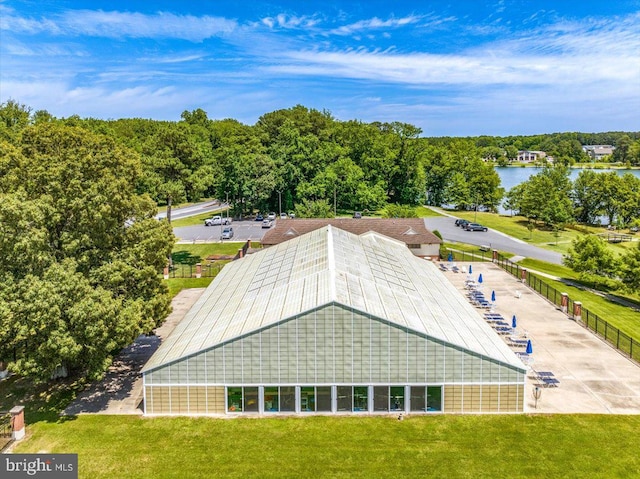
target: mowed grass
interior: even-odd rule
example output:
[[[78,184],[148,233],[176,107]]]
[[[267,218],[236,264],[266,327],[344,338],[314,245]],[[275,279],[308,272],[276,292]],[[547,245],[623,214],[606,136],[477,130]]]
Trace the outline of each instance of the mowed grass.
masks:
[[[593,227],[581,226],[578,230],[568,227],[556,232],[538,223],[532,231],[528,229],[528,222],[525,217],[505,215],[485,212],[478,212],[456,211],[454,214],[458,217],[477,222],[530,244],[563,254],[567,253],[574,240],[588,233],[593,234],[614,234],[601,227]],[[625,242],[621,243],[608,243],[609,248],[618,255],[624,254],[630,248],[637,247],[638,242]],[[618,233],[628,234],[627,229]],[[638,235],[630,235],[634,238]]]
[[[234,256],[244,244],[244,242],[221,242],[221,243],[175,244],[173,248],[172,255],[174,263],[193,264],[199,262],[204,263],[209,256],[214,255],[227,255]],[[252,247],[259,247],[259,243],[252,243]]]
[[[29,426],[29,438],[15,447],[15,453],[79,453],[79,478],[245,478],[249,477],[278,478],[320,477],[325,478],[389,478],[393,477],[494,478],[568,477],[577,478],[640,477],[640,416],[588,415],[520,415],[407,417],[402,422],[393,417],[331,417],[238,419],[184,418],[144,418],[128,416],[83,415],[53,423],[41,422]]]

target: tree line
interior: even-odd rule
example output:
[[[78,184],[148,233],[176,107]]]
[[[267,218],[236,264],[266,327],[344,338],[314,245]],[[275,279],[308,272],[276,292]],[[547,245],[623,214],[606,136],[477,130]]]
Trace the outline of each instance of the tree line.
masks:
[[[452,205],[459,209],[484,209],[495,212],[505,195],[493,166],[501,159],[514,157],[521,148],[539,148],[562,155],[560,150],[582,155],[581,143],[594,141],[628,145],[626,159],[633,164],[640,164],[640,133],[615,132],[595,134],[566,133],[546,135],[509,137],[423,138],[420,128],[401,122],[386,123],[336,120],[329,112],[298,106],[263,114],[254,125],[246,125],[233,119],[211,120],[203,109],[182,112],[180,121],[172,122],[136,118],[111,120],[73,117],[57,119],[44,111],[34,111],[11,100],[0,107],[0,135],[15,139],[21,129],[43,123],[52,123],[81,128],[107,137],[136,153],[142,164],[142,175],[135,186],[138,193],[148,193],[158,204],[170,207],[177,203],[196,201],[204,197],[228,198],[237,216],[244,216],[257,210],[295,212],[304,215],[332,214],[336,210],[378,210],[386,204],[414,205],[420,203],[435,205]]]

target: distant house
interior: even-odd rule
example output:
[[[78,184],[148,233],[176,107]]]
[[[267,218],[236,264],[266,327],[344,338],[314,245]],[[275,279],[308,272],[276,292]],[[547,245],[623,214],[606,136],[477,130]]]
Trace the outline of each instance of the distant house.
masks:
[[[611,145],[584,145],[582,148],[583,150],[592,160],[597,161],[602,159],[613,154],[615,147]]]
[[[519,150],[518,153],[517,160],[518,162],[527,163],[535,162],[541,160],[548,158],[544,151],[526,150]]]
[[[353,219],[349,218],[325,218],[323,219],[300,219],[278,220],[275,226],[266,233],[261,242],[264,247],[276,245],[329,225],[354,234],[359,235],[372,231],[405,243],[414,255],[421,257],[437,258],[442,241],[425,227],[424,220],[419,218],[396,218],[392,219],[370,218]]]

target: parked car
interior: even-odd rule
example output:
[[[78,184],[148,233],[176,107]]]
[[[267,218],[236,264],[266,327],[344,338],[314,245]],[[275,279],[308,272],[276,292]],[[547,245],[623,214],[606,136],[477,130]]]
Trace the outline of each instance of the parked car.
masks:
[[[290,219],[294,219],[295,217],[295,213],[291,212],[290,214],[289,212],[289,217]]]
[[[464,219],[458,219],[455,221],[455,225],[463,228],[464,229],[470,223],[468,220]]]
[[[468,223],[465,228],[468,231],[480,231],[484,232],[488,231],[488,228],[480,224],[474,223]]]
[[[262,221],[264,220],[264,216],[262,214],[258,213],[256,216],[255,221]]]
[[[355,213],[354,211],[353,218],[356,219],[361,219],[362,217],[362,213],[358,211],[356,211]]]
[[[274,212],[269,212],[268,216],[267,214],[267,219],[270,220],[275,220],[276,218],[276,213]]]
[[[264,219],[262,223],[262,228],[271,228],[271,227],[273,224],[273,220],[268,219]]]
[[[217,215],[210,218],[204,220],[204,225],[207,226],[227,225],[231,224],[232,220],[231,218],[226,217],[222,217],[218,215]]]
[[[288,219],[288,215],[287,214],[283,212],[284,213],[280,213],[280,219]]]
[[[220,239],[222,240],[227,239],[232,239],[234,235],[234,232],[232,227],[228,226],[223,229]]]

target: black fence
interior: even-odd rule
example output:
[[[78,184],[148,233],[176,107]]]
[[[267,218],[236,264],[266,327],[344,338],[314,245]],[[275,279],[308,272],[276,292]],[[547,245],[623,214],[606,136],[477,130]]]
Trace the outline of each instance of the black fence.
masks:
[[[12,440],[11,415],[8,411],[0,411],[0,451],[4,449]]]
[[[635,361],[640,363],[640,342],[613,326],[607,321],[586,309],[583,305],[581,309],[581,320],[579,323],[595,333],[617,349]],[[562,292],[551,286],[542,279],[534,274],[527,272],[526,279],[526,284],[545,298],[558,307],[562,307]],[[522,268],[499,254],[496,263],[502,268],[520,280],[522,277]],[[574,319],[575,302],[568,296],[567,312],[568,316]]]
[[[169,278],[195,278],[197,275],[197,266],[189,264],[174,264],[169,270]],[[213,278],[218,274],[224,265],[221,261],[216,263],[204,264],[201,265],[201,277],[206,278]]]
[[[442,248],[440,252],[440,257],[442,261],[458,261],[462,262],[469,261],[492,261],[492,252],[490,251],[468,252],[444,248]]]

